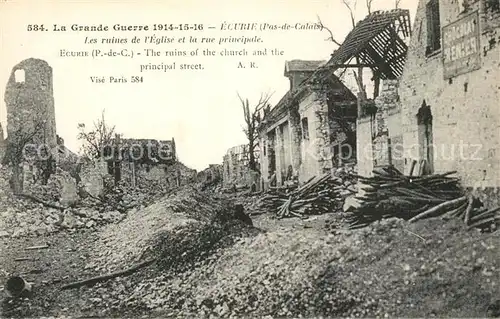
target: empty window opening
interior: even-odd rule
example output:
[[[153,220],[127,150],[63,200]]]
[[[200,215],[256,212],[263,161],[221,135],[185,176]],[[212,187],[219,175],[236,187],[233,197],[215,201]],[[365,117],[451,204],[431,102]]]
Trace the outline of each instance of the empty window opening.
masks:
[[[432,122],[433,118],[430,106],[427,105],[425,100],[424,100],[421,107],[418,112],[417,116],[418,128],[418,137],[421,155],[421,162],[422,164],[420,170],[419,175],[432,174],[434,170],[433,161],[434,154],[433,153],[433,141]]]
[[[14,72],[15,82],[18,83],[24,83],[25,81],[25,70],[21,69],[19,69]]]
[[[426,54],[431,54],[441,49],[441,28],[440,19],[439,4],[439,0],[430,0],[426,6],[427,33],[427,43]]]
[[[302,127],[302,131],[303,139],[309,139],[309,133],[308,122],[308,118],[302,118],[301,123]]]

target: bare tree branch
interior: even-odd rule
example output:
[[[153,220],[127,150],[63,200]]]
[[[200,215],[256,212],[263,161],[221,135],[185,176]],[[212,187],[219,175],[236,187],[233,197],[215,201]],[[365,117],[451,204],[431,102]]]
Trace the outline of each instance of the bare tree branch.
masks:
[[[366,5],[368,12],[368,14],[371,14],[372,12],[372,4],[374,0],[366,0]]]
[[[402,0],[395,0],[395,9],[399,9],[399,8],[401,1]]]
[[[97,158],[101,156],[103,151],[106,146],[110,146],[113,137],[115,132],[115,126],[109,127],[105,120],[104,113],[105,112],[103,109],[101,117],[98,121],[94,122],[94,126],[92,131],[88,132],[85,131],[85,124],[79,124],[78,126],[79,132],[77,138],[82,141],[82,150],[85,155],[91,158]]]
[[[333,35],[332,31],[323,24],[318,14],[317,17],[318,23],[320,26],[322,31],[324,28],[328,33],[329,31],[330,37],[324,40],[328,41],[331,41],[336,44],[336,45],[341,46],[341,43],[336,40]]]
[[[346,6],[349,11],[352,25],[354,28],[356,24],[355,19],[355,12],[357,4],[357,0],[354,0],[352,4],[350,4],[348,0],[342,0],[343,4]]]
[[[258,130],[261,120],[260,115],[260,111],[269,104],[269,101],[272,96],[272,93],[261,93],[258,102],[251,108],[248,98],[244,99],[237,91],[237,95],[240,101],[244,116],[245,126],[243,130],[248,140],[248,145],[249,167],[253,170],[258,171],[257,164],[255,156],[255,149],[258,144]]]

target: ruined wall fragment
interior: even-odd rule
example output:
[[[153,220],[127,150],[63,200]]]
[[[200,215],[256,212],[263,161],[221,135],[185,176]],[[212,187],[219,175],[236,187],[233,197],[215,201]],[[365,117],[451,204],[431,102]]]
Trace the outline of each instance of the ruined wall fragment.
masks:
[[[16,132],[28,132],[37,131],[34,140],[36,144],[40,145],[44,144],[49,146],[52,150],[57,144],[55,114],[53,91],[53,78],[52,69],[46,61],[33,58],[25,60],[14,66],[6,86],[5,95],[5,101],[7,108],[7,132],[10,137]]]

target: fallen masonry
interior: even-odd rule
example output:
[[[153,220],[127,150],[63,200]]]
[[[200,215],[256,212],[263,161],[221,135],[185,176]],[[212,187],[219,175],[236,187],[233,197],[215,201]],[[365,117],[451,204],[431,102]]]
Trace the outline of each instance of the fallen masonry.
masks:
[[[464,286],[468,300],[473,303],[466,308],[459,305],[457,309],[471,316],[483,316],[495,309],[494,285],[499,268],[495,260],[498,231],[487,237],[477,231],[465,232],[456,226],[462,222],[455,218],[448,221],[428,219],[409,224],[402,218],[388,218],[373,221],[361,229],[332,233],[313,227],[315,218],[341,216],[341,201],[334,200],[337,211],[304,219],[284,218],[277,221],[305,227],[272,227],[265,231],[254,228],[237,219],[234,213],[241,208],[235,204],[233,195],[201,191],[197,185],[188,185],[159,198],[148,206],[132,208],[120,222],[103,225],[75,250],[65,253],[72,266],[66,273],[45,274],[45,284],[38,279],[45,273],[29,275],[34,283],[35,298],[3,304],[2,315],[9,317],[21,312],[28,316],[60,314],[59,304],[69,307],[70,313],[85,317],[136,317],[142,315],[166,317],[204,317],[259,316],[293,317],[300,316],[346,317],[364,316],[368,317],[429,315],[432,310],[439,316],[451,313],[444,306],[431,308],[425,298],[435,297],[435,289],[429,290],[428,285]],[[323,188],[328,190],[332,181],[342,185],[343,197],[352,193],[343,189],[353,187],[355,180],[352,175],[344,174],[333,177],[325,175],[301,187],[312,197]],[[19,259],[56,253],[61,240],[42,248],[13,255]],[[254,225],[270,224],[279,206],[269,212],[253,218]],[[473,296],[480,283],[483,291],[481,296]],[[17,269],[31,261],[26,260],[15,263]],[[455,297],[446,295],[443,300],[451,304]]]

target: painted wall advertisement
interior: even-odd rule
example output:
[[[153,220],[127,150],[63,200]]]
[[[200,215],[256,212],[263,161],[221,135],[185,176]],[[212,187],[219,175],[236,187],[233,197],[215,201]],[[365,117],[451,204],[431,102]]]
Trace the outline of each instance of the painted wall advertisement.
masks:
[[[476,11],[442,28],[443,50],[444,78],[448,79],[458,75],[476,70],[480,68],[480,43],[479,20],[478,12]]]

